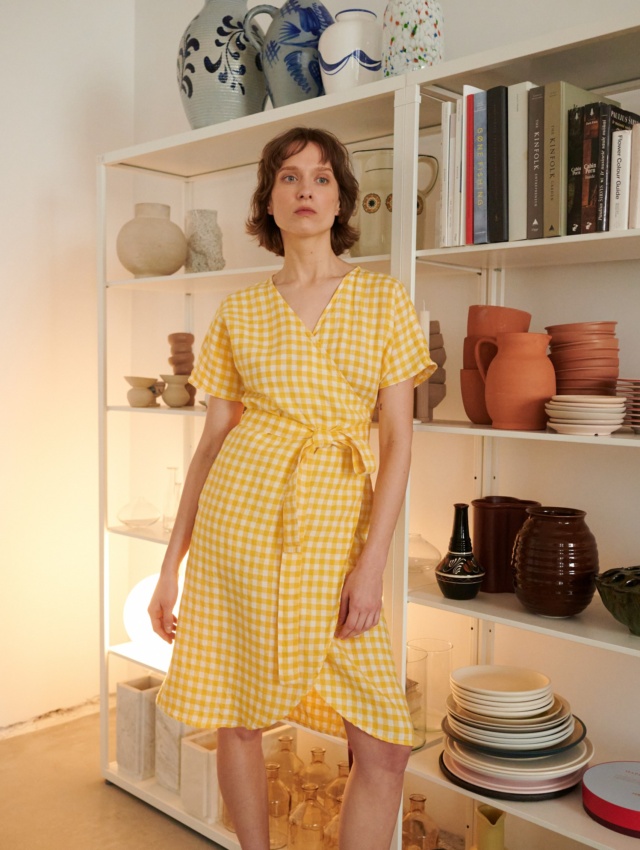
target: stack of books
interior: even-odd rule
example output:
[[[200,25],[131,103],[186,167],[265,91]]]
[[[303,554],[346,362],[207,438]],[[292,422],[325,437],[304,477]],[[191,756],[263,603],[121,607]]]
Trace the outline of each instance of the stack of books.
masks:
[[[440,246],[447,247],[581,234],[640,227],[640,116],[622,108],[618,103],[561,80],[541,86],[526,82],[484,90],[464,85],[462,99],[442,103],[442,197]]]

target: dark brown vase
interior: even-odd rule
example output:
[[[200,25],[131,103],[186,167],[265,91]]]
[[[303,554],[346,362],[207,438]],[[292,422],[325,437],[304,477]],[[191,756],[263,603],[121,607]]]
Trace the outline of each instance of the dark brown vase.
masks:
[[[540,506],[540,502],[505,496],[489,496],[473,500],[473,551],[486,572],[480,590],[489,593],[514,592],[514,581],[512,563],[512,553],[516,536],[527,518],[526,508],[533,506]]]
[[[583,611],[592,600],[595,590],[595,578],[599,571],[597,544],[584,519],[585,511],[571,508],[542,506],[527,508],[528,517],[517,535],[513,552],[514,582],[516,596],[526,609],[534,613],[550,617],[570,617]]]

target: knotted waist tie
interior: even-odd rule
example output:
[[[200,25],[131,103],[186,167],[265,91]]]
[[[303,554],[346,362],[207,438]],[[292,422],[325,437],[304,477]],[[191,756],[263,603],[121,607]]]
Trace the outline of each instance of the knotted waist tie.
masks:
[[[255,411],[248,412],[250,419],[263,419],[263,426],[266,430],[289,439],[296,437],[303,440],[295,459],[295,466],[285,486],[283,505],[283,543],[278,596],[278,658],[279,678],[282,684],[301,684],[306,677],[300,673],[300,606],[304,561],[305,527],[308,497],[313,487],[331,486],[311,474],[310,461],[317,451],[331,447],[336,447],[349,452],[354,476],[370,474],[375,470],[375,460],[369,442],[370,420],[328,428],[312,429],[292,419]]]

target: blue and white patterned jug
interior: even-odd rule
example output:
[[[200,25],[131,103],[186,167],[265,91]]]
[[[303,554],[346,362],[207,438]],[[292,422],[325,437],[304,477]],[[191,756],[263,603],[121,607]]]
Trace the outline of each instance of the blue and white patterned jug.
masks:
[[[180,43],[177,64],[177,77],[183,106],[192,129],[259,112],[263,109],[266,101],[266,86],[258,50],[247,41],[243,21],[246,14],[246,0],[206,0],[204,7],[186,28]]]
[[[244,29],[249,42],[261,55],[269,97],[275,107],[313,98],[324,93],[319,63],[318,44],[321,33],[333,23],[333,17],[319,0],[287,0],[280,9],[264,3],[255,7],[244,17]],[[269,14],[273,19],[265,36],[257,32],[252,22],[257,14]]]

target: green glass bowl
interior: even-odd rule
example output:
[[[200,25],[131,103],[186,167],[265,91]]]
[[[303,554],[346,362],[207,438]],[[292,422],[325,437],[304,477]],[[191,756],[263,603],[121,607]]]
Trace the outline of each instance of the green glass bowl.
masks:
[[[610,569],[596,576],[596,586],[604,604],[608,610],[618,621],[627,626],[632,634],[640,637],[640,565],[630,567]]]

